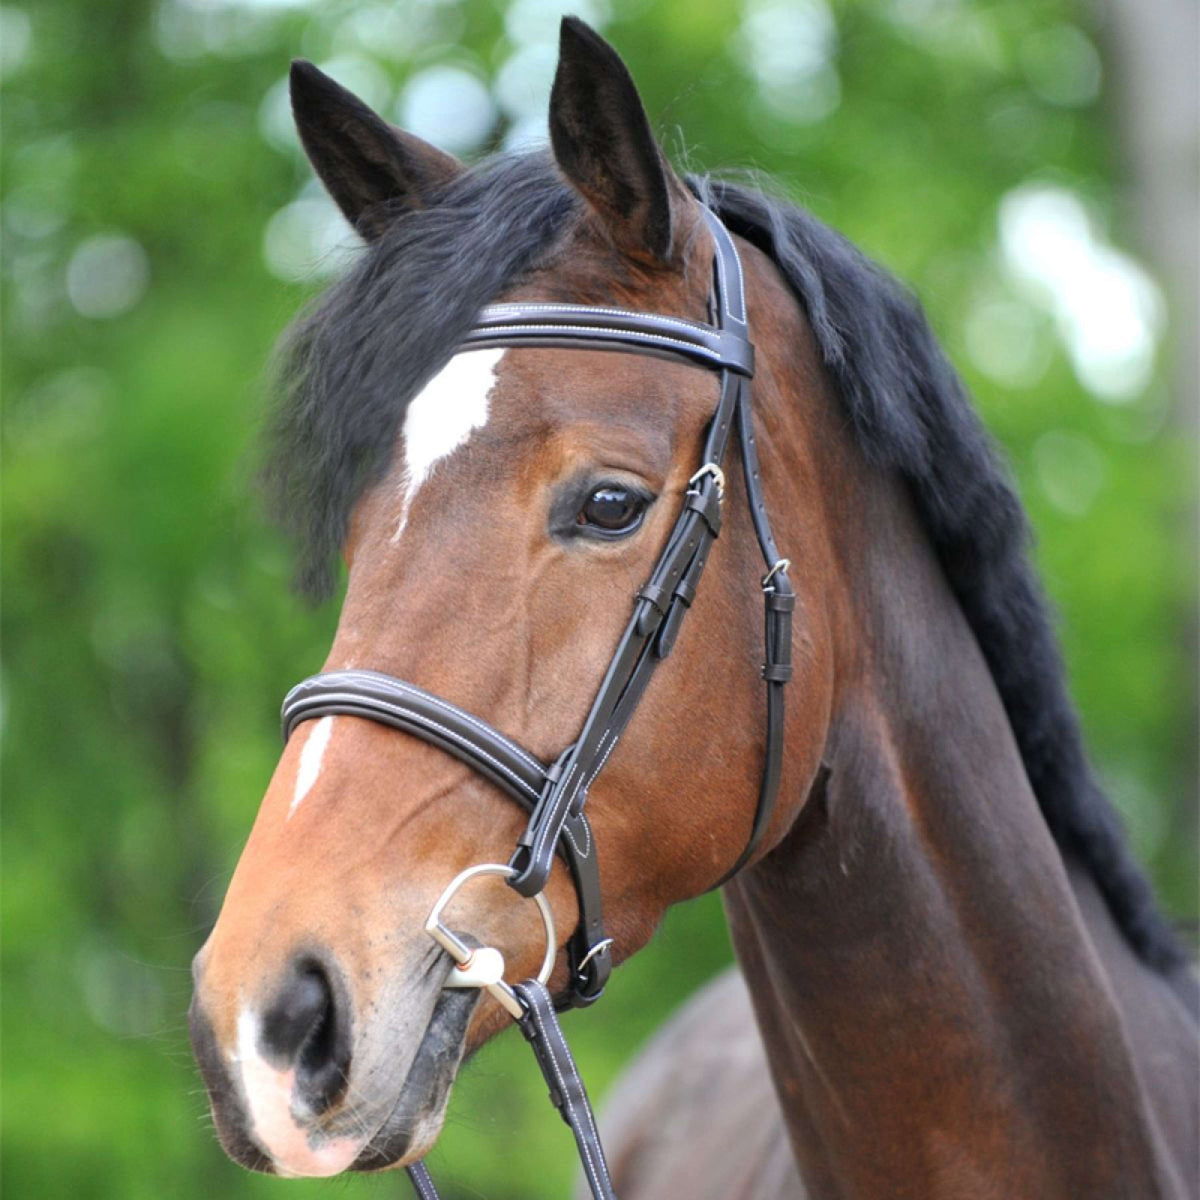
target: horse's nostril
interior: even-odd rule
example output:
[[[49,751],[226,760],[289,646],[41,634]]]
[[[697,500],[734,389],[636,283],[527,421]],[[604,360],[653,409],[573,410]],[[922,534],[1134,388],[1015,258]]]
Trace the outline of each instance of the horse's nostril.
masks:
[[[320,965],[308,960],[295,966],[263,1017],[261,1040],[263,1050],[272,1058],[295,1069],[298,1089],[316,1112],[332,1104],[344,1087],[349,1063],[348,1013],[341,1011],[328,975]]]

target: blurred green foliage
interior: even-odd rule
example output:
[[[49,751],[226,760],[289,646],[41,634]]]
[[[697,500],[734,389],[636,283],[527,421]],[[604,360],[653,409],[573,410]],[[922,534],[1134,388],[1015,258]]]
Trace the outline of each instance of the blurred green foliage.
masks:
[[[290,682],[319,667],[337,615],[334,606],[309,614],[288,594],[288,554],[256,514],[249,480],[263,364],[278,331],[354,239],[332,228],[280,107],[288,58],[308,55],[394,114],[476,130],[470,154],[538,125],[559,8],[542,0],[308,4],[243,0],[40,0],[36,7],[0,9],[0,63],[5,73],[3,171],[4,991],[3,1187],[13,1198],[404,1194],[405,1183],[389,1176],[328,1184],[286,1184],[241,1173],[216,1148],[186,1042],[187,965],[211,921],[277,754],[276,704]],[[1172,426],[1167,382],[1144,372],[1112,393],[1072,348],[1072,319],[1041,285],[1024,282],[1002,235],[1005,202],[1039,187],[1085,221],[1099,248],[1122,242],[1127,222],[1106,106],[1104,61],[1069,0],[845,0],[750,0],[740,5],[689,0],[599,0],[582,8],[623,51],[672,155],[690,166],[759,168],[913,284],[1011,459],[1039,534],[1041,567],[1062,615],[1066,652],[1097,760],[1169,907],[1194,914],[1194,740],[1189,698],[1192,571],[1180,536],[1192,489],[1188,447]],[[450,1195],[564,1196],[573,1168],[568,1135],[550,1111],[525,1048],[503,1037],[463,1075],[434,1165]],[[619,973],[602,1011],[568,1021],[586,1076],[598,1092],[678,1000],[730,958],[716,899],[677,912],[651,949]],[[446,92],[447,64],[479,80],[473,108],[458,114]]]

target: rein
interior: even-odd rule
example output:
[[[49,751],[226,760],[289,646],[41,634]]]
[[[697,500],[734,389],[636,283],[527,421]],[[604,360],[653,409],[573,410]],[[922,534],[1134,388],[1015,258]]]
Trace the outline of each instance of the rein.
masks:
[[[744,485],[765,570],[761,583],[765,615],[763,676],[767,690],[766,745],[757,807],[746,846],[714,887],[722,885],[748,862],[773,812],[781,770],[784,726],[784,686],[791,676],[791,616],[796,598],[770,528],[761,483],[749,396],[755,356],[748,332],[742,267],[732,238],[715,214],[702,210],[716,247],[709,305],[712,324],[615,308],[537,303],[502,303],[484,308],[460,348],[527,346],[605,349],[677,357],[720,374],[720,397],[708,428],[699,469],[692,475],[680,512],[646,584],[636,594],[634,609],[578,736],[549,766],[479,718],[405,681],[372,671],[348,670],[315,675],[290,690],[281,709],[284,740],[303,721],[334,714],[364,717],[421,738],[465,762],[531,812],[508,866],[485,864],[459,875],[436,905],[425,928],[456,962],[446,987],[485,987],[513,1014],[537,1057],[555,1104],[574,1135],[595,1200],[613,1200],[614,1195],[586,1093],[556,1019],[555,1008],[586,1007],[600,998],[612,969],[611,940],[604,931],[597,847],[584,809],[589,789],[612,754],[658,665],[670,654],[721,526],[725,483],[723,463],[736,424]],[[471,948],[440,923],[440,912],[457,889],[474,874],[501,874],[519,895],[537,899],[545,921],[549,909],[542,895],[556,853],[562,856],[574,881],[581,916],[566,946],[570,976],[565,993],[553,1000],[545,987],[549,965],[533,980],[511,986],[503,982],[503,959],[492,947]],[[408,1168],[420,1200],[436,1200],[437,1195],[423,1163]],[[552,920],[547,920],[548,962],[552,965],[555,939]]]

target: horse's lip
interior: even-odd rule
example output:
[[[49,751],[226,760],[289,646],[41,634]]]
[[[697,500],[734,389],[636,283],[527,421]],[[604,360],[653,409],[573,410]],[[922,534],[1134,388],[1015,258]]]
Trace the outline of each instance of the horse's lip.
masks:
[[[397,1164],[409,1153],[414,1133],[422,1123],[431,1119],[440,1122],[448,1094],[463,1056],[468,1024],[480,994],[476,989],[444,989],[436,1001],[429,1023],[392,1110],[349,1169],[356,1171],[379,1171]]]

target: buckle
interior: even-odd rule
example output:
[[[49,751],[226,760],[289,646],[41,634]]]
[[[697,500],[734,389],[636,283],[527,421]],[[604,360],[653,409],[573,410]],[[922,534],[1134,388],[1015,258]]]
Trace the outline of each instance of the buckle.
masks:
[[[721,467],[717,463],[707,462],[688,480],[688,490],[692,490],[706,476],[710,476],[714,479],[717,489],[719,498],[723,499],[726,483],[725,475]]]
[[[771,590],[771,584],[775,575],[789,569],[791,565],[791,560],[787,558],[781,558],[774,563],[766,574],[762,577],[761,586],[764,591]]]
[[[579,963],[575,965],[575,972],[578,977],[585,978],[585,970],[589,962],[600,953],[607,952],[613,944],[614,939],[610,937],[605,937],[592,946]]]

